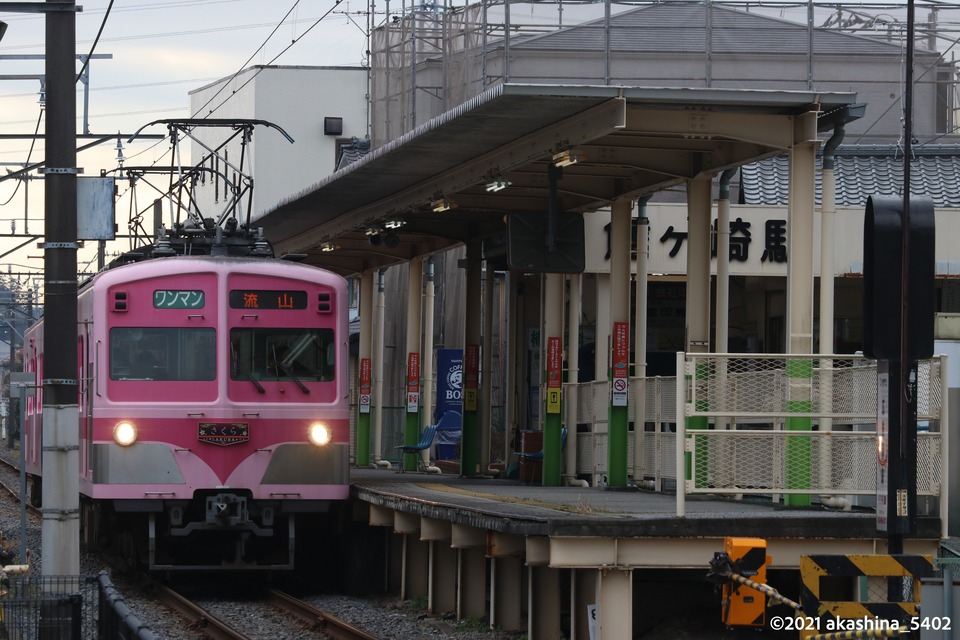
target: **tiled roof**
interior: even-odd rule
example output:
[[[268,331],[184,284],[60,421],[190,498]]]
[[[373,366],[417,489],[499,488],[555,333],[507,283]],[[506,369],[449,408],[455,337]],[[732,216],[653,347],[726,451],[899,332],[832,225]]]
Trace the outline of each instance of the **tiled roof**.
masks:
[[[842,146],[837,150],[835,166],[836,186],[836,205],[841,206],[864,206],[870,195],[901,195],[903,180],[903,150],[892,146],[853,146]],[[915,148],[911,165],[911,193],[929,196],[937,207],[960,207],[960,145],[925,145]],[[741,204],[766,205],[784,205],[788,204],[789,170],[789,156],[783,155],[743,166],[740,173],[740,200]],[[822,173],[818,171],[816,177],[816,203],[821,204],[822,186],[821,181]],[[823,160],[818,158],[818,170]]]
[[[339,170],[355,162],[366,155],[370,152],[370,139],[360,139],[353,137],[351,142],[343,145],[340,150],[341,152],[336,169]]]

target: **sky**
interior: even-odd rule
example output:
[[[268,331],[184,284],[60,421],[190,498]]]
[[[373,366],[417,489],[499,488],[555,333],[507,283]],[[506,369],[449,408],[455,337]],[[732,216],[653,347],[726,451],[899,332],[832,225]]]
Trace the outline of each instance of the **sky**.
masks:
[[[102,26],[94,54],[110,54],[112,59],[95,59],[90,62],[89,125],[90,133],[129,134],[158,119],[190,117],[188,92],[256,64],[346,66],[366,66],[367,0],[218,0],[113,0],[80,0],[83,11],[77,14],[77,53],[89,53]],[[6,13],[0,0],[0,19],[9,24],[0,46],[0,134],[32,134],[43,111],[38,103],[40,84],[37,79],[6,79],[2,76],[43,74],[43,60],[15,60],[4,57],[42,54],[44,50],[44,19],[41,14]],[[0,181],[0,281],[6,273],[23,282],[29,272],[42,280],[43,255],[36,242],[10,234],[43,233],[43,187],[40,179]],[[43,141],[0,139],[0,175],[43,158]],[[116,143],[112,141],[80,154],[78,164],[89,177],[117,167]],[[169,144],[152,141],[125,143],[122,152],[128,164],[149,165],[168,152]],[[77,253],[80,269],[92,272],[96,268],[96,243],[89,243]],[[547,2],[513,10],[514,19],[536,22],[535,11],[550,9],[555,3]],[[122,198],[117,205],[118,233],[125,233],[130,203]],[[780,10],[780,17],[803,22],[805,10],[802,4]],[[130,249],[127,239],[108,244],[108,254]],[[576,21],[575,4],[563,9],[565,25]],[[83,93],[78,83],[78,131],[82,131]],[[928,2],[917,0],[918,18],[927,14]],[[166,130],[160,124],[145,132],[161,134]],[[387,7],[387,0],[375,0],[377,8]],[[388,18],[379,12],[375,24]],[[393,13],[403,4],[393,0]],[[446,0],[460,6],[464,0]]]
[[[188,92],[257,64],[344,66],[365,66],[366,0],[155,0],[115,0],[107,16],[108,0],[81,0],[76,22],[77,54],[89,54],[102,24],[103,29],[93,53],[113,55],[111,59],[91,59],[89,87],[89,132],[130,134],[154,120],[190,117]],[[3,77],[44,74],[43,59],[19,60],[8,57],[44,54],[44,17],[40,14],[6,13],[0,0],[0,19],[9,25],[0,43],[0,134],[33,134],[43,111],[38,103],[40,83],[37,79],[7,79]],[[16,233],[43,234],[43,186],[38,178],[29,181],[7,180],[0,182],[0,253],[5,253],[28,239],[9,237],[15,225]],[[0,175],[20,168],[23,162],[43,160],[43,141],[6,140],[0,140]],[[0,258],[0,271],[24,282],[23,272],[42,274],[42,251],[35,246],[42,238]],[[86,177],[117,168],[115,140],[80,154],[77,161]],[[153,141],[124,143],[123,153],[128,163],[149,164],[168,151],[170,144]],[[95,241],[78,252],[78,266],[90,270],[96,267]],[[120,201],[117,210],[118,231],[124,234],[129,206]],[[83,88],[78,82],[78,132],[82,132]],[[128,240],[111,242],[107,252],[129,249]],[[144,132],[164,134],[167,128],[158,124]]]

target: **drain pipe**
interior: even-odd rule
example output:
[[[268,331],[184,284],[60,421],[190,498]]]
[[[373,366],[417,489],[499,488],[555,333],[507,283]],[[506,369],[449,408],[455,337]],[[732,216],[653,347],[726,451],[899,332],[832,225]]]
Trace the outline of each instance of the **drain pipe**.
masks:
[[[425,264],[426,282],[424,287],[423,314],[423,342],[421,362],[422,383],[421,406],[421,416],[425,418],[429,425],[434,405],[434,372],[433,367],[434,333],[435,283],[435,276],[434,259],[430,256]],[[423,465],[428,473],[441,474],[441,470],[438,466],[430,464],[430,454],[435,450],[433,446],[420,453]]]
[[[377,274],[377,282],[376,317],[374,334],[376,338],[374,352],[376,356],[373,363],[373,375],[374,395],[373,399],[374,421],[374,465],[379,468],[390,469],[392,466],[389,460],[382,459],[381,454],[383,415],[383,363],[385,350],[384,346],[385,288],[385,269],[380,269]]]
[[[715,328],[714,349],[717,353],[729,353],[729,331],[730,251],[730,182],[738,169],[731,168],[723,171],[720,176],[717,209],[717,263]],[[726,360],[720,359],[718,363],[718,375],[721,385],[725,383],[727,375]],[[730,428],[730,417],[717,417],[717,430],[725,430]]]
[[[834,133],[823,147],[822,160],[821,247],[820,254],[820,296],[819,353],[828,354],[833,353],[834,332],[833,328],[835,295],[834,286],[834,224],[836,209],[835,153],[844,136],[845,128],[843,123],[838,123],[834,129]],[[831,403],[833,394],[832,359],[820,359],[820,399],[821,409]],[[819,496],[823,506],[850,511],[853,501],[847,496]],[[832,449],[829,437],[821,440],[821,474],[829,474],[832,464]],[[832,418],[820,418],[820,432],[832,432]]]

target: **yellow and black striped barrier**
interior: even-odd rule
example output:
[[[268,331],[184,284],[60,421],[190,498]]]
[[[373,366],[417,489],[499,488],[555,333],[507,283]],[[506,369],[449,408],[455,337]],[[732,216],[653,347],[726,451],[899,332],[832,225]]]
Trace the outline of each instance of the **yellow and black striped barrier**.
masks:
[[[905,627],[909,630],[909,625],[889,625],[898,628],[880,628],[893,621],[904,623],[913,619],[918,615],[918,606],[920,599],[920,579],[935,575],[932,556],[910,555],[812,555],[800,557],[801,586],[800,599],[805,615],[819,620],[816,629],[800,635],[808,640],[838,640],[850,638],[877,638],[898,636]],[[822,578],[850,578],[852,583],[854,578],[913,578],[909,601],[901,602],[889,601],[825,600]],[[873,621],[872,628],[837,631],[833,633],[821,634],[824,630],[844,628],[843,620]],[[883,587],[884,595],[888,590],[885,580]]]

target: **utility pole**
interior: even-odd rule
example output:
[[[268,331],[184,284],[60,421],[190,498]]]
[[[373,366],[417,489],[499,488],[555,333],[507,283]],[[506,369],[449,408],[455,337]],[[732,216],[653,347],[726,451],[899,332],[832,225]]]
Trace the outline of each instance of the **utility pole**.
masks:
[[[42,540],[43,576],[79,576],[79,439],[77,346],[77,233],[76,70],[76,3],[47,0],[47,6],[60,5],[61,9],[46,11],[46,127],[45,210],[44,277],[46,317],[43,330],[44,364],[42,375],[43,405],[42,464],[44,475],[42,489],[43,511]]]

